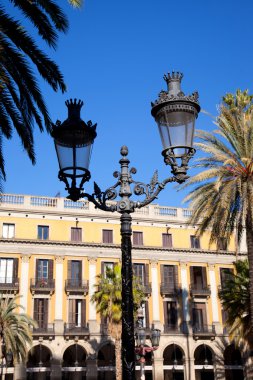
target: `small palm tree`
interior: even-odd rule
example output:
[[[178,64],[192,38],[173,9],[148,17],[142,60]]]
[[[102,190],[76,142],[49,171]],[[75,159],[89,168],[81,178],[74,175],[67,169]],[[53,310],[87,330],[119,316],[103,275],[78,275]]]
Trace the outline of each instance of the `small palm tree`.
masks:
[[[235,262],[235,267],[236,273],[228,275],[226,278],[219,293],[219,297],[226,314],[226,324],[229,330],[229,333],[231,340],[238,344],[247,342],[251,339],[250,308],[249,278],[249,265],[248,260],[239,260]]]
[[[14,362],[18,362],[22,361],[25,362],[27,354],[28,346],[32,346],[32,340],[31,327],[36,327],[36,323],[31,317],[24,313],[20,313],[19,310],[24,308],[16,302],[21,296],[17,296],[13,298],[4,298],[2,294],[0,297],[0,351],[4,348],[6,352],[12,352]],[[1,352],[1,358],[3,353]]]
[[[70,4],[74,7],[79,7],[77,8],[81,7],[82,3],[83,5],[83,0],[68,0]]]
[[[231,94],[226,95],[220,108],[220,113],[216,120],[217,129],[213,132],[198,131],[197,135],[200,140],[196,145],[205,155],[199,159],[195,167],[203,169],[200,173],[189,179],[185,186],[195,185],[193,189],[185,199],[190,202],[192,213],[190,223],[199,225],[198,232],[201,236],[208,228],[211,234],[210,242],[218,242],[220,238],[229,240],[235,231],[239,242],[245,227],[249,265],[251,304],[251,324],[253,329],[253,209],[253,109],[252,96],[245,91],[238,90],[235,95]]]
[[[106,275],[101,274],[97,276],[97,291],[91,296],[91,301],[96,304],[96,311],[107,320],[108,326],[108,333],[115,341],[116,374],[116,379],[121,380],[122,375],[121,374],[122,370],[121,365],[121,343],[122,323],[121,325],[122,317],[122,310],[121,306],[122,302],[122,293],[121,291],[122,287],[121,266],[118,264],[113,267],[113,269],[106,267]],[[133,290],[134,312],[136,313],[138,308],[144,300],[144,295],[142,287],[141,287],[134,278],[133,285]]]

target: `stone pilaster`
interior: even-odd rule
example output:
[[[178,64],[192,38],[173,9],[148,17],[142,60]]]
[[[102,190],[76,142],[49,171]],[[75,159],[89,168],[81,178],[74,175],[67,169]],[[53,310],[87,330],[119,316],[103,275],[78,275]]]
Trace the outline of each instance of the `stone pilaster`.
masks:
[[[89,263],[89,298],[91,297],[95,290],[96,280],[96,265],[97,259],[93,257],[89,257],[88,259]],[[98,333],[100,330],[100,328],[96,318],[96,308],[94,303],[90,302],[89,303],[89,327],[90,333]]]
[[[209,273],[209,277],[211,293],[212,314],[212,321],[215,327],[216,333],[221,334],[222,332],[222,327],[219,321],[219,316],[218,309],[219,311],[218,302],[217,286],[215,270],[215,265],[208,265]]]
[[[29,262],[30,256],[28,255],[21,255],[21,261],[20,280],[20,291],[19,291],[22,296],[20,299],[20,303],[24,308],[24,312],[27,312],[27,303],[29,291],[29,275],[28,277],[29,271]]]
[[[150,260],[151,268],[151,276],[152,296],[152,309],[153,311],[152,320],[153,327],[162,330],[162,325],[160,319],[159,297],[159,293],[158,274],[158,261],[154,260]]]
[[[63,318],[63,296],[64,292],[63,273],[63,265],[64,257],[60,256],[55,256],[55,267],[56,265],[55,274],[56,272],[55,279],[55,297],[56,301],[55,306],[55,319],[58,320],[62,320]]]

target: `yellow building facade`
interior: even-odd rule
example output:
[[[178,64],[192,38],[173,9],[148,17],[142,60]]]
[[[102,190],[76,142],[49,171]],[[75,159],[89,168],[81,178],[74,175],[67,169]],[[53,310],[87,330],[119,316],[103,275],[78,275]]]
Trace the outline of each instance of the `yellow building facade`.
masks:
[[[21,294],[20,302],[27,313],[37,320],[38,326],[33,332],[33,346],[30,351],[26,363],[6,368],[3,364],[1,369],[6,379],[114,379],[115,369],[114,344],[107,332],[106,324],[96,312],[95,306],[89,300],[95,290],[96,276],[121,260],[119,215],[98,210],[88,201],[73,202],[64,198],[57,198],[5,194],[1,196],[0,211],[0,293],[10,295]],[[218,290],[228,271],[232,270],[236,250],[239,257],[246,257],[245,246],[237,247],[232,239],[228,244],[221,241],[218,247],[209,245],[208,233],[199,238],[196,234],[196,226],[188,226],[189,209],[166,207],[152,204],[136,211],[133,215],[132,257],[134,274],[145,288],[145,301],[142,305],[148,345],[150,345],[149,334],[152,327],[161,329],[160,345],[153,355],[146,354],[146,379],[163,380],[244,379],[245,373],[242,354],[229,344],[224,323],[225,316],[218,297]],[[138,379],[140,367],[136,362],[136,373]]]

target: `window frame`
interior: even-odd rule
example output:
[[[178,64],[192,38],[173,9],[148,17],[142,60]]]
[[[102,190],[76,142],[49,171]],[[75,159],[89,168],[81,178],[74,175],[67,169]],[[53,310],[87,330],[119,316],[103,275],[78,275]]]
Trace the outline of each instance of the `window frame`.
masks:
[[[82,242],[83,236],[83,232],[81,227],[71,227],[70,236],[71,243],[72,242]],[[75,238],[74,240],[73,236],[74,238],[74,232],[77,233],[77,239]]]
[[[170,233],[162,233],[162,247],[165,248],[172,248],[173,246],[172,238],[172,234]],[[166,241],[167,238],[168,246],[166,243],[165,245]],[[166,239],[165,238],[166,235]]]
[[[3,223],[2,228],[2,237],[8,239],[16,238],[15,237],[15,224],[13,223]],[[10,227],[13,227],[12,235],[11,232],[10,234],[11,230],[10,232]],[[7,228],[6,233],[6,235],[4,229]]]
[[[113,229],[102,229],[102,242],[105,244],[113,244]]]
[[[190,235],[190,241],[192,250],[193,249],[201,249],[200,242],[200,237],[195,235]]]
[[[37,228],[37,239],[42,240],[49,240],[49,226],[47,225],[38,225]],[[41,235],[40,237],[40,233],[41,231]]]
[[[144,245],[143,232],[141,231],[133,231],[132,233],[133,238],[132,239],[133,245],[138,246],[142,246]]]

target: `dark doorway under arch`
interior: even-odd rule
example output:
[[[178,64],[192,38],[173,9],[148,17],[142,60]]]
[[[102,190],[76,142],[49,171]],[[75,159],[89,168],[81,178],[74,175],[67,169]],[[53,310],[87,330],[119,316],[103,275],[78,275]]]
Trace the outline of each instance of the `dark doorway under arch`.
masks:
[[[243,364],[241,355],[240,350],[236,348],[234,344],[232,344],[225,348],[224,355],[225,376],[225,380],[244,380]]]
[[[198,346],[195,351],[194,354],[194,365],[199,366],[203,367],[199,369],[195,369],[195,379],[198,380],[214,380],[214,372],[213,368],[208,368],[209,366],[213,366],[213,355],[212,350],[205,344],[201,344],[203,345]]]
[[[116,379],[115,374],[115,347],[112,343],[108,343],[103,346],[102,346],[98,352],[97,358],[98,374],[98,380],[112,380]]]

